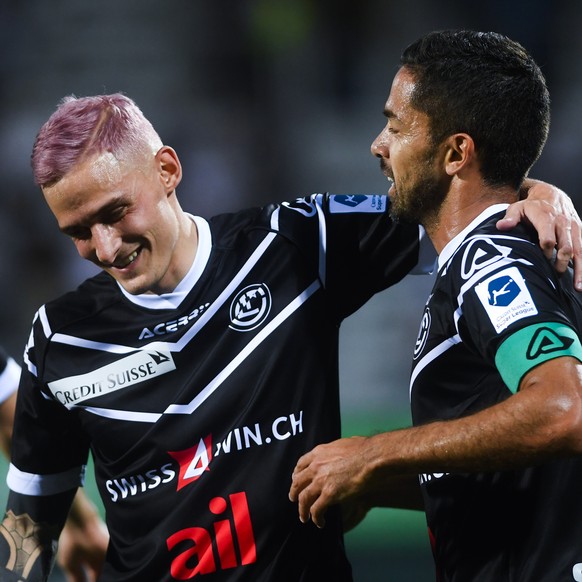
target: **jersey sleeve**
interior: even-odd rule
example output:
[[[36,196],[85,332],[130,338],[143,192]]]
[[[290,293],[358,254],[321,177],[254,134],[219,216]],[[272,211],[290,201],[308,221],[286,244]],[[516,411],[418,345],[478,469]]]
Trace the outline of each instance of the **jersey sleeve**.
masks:
[[[293,239],[311,261],[316,261],[321,282],[340,318],[344,318],[359,308],[374,294],[396,283],[418,266],[421,246],[422,231],[418,225],[395,223],[389,215],[389,199],[385,196],[315,194],[291,203],[284,203],[280,209],[278,224],[283,234]],[[429,273],[436,255],[430,256],[432,247],[425,239],[424,246],[429,251],[423,253],[424,271]]]
[[[76,414],[68,411],[65,407],[48,397],[43,386],[39,365],[46,342],[37,316],[25,353],[25,367],[21,375],[16,406],[11,460],[7,480],[10,489],[15,492],[28,495],[53,495],[76,488],[83,483],[84,475],[89,449],[87,439],[80,427]]]
[[[514,393],[518,390],[521,380],[530,370],[546,361],[563,356],[573,356],[582,362],[582,347],[576,323],[576,317],[572,317],[572,309],[579,309],[570,303],[548,265],[542,263],[533,255],[530,260],[524,258],[514,260],[508,259],[504,267],[493,271],[468,284],[467,290],[461,292],[463,321],[460,330],[464,329],[479,352],[487,355],[494,364],[510,391]]]

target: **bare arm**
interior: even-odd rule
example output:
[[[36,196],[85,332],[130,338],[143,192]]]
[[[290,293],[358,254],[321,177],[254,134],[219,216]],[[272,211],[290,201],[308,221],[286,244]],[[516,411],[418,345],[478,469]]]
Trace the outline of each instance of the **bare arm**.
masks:
[[[98,579],[105,559],[109,538],[108,531],[95,506],[80,488],[76,494],[67,520],[60,536],[57,561],[67,576],[67,582],[94,582]]]
[[[7,399],[0,403],[0,449],[7,459],[9,458],[11,438],[12,438],[13,426],[17,392],[15,390]]]
[[[559,272],[564,272],[572,259],[574,266],[574,279],[577,291],[582,291],[582,223],[575,209],[571,199],[560,189],[544,182],[530,179],[526,179],[520,192],[520,201],[513,204],[508,208],[505,218],[496,223],[499,230],[507,230],[515,227],[518,222],[525,221],[531,224],[538,231],[539,243],[547,258],[554,261],[555,268]]]
[[[300,458],[293,474],[289,499],[299,502],[299,518],[305,522],[310,518],[320,527],[324,525],[324,515],[328,506],[376,492],[395,475],[415,473],[493,471],[532,465],[554,457],[582,453],[582,365],[574,358],[562,357],[541,364],[529,372],[521,382],[519,391],[505,401],[471,416],[372,436],[343,439],[319,446]]]
[[[62,531],[59,543],[58,562],[67,577],[67,582],[92,582],[96,581],[105,559],[109,538],[107,530],[95,506],[80,488],[76,494],[70,510],[69,517]],[[10,446],[12,435],[17,392],[15,392],[0,404],[0,450],[10,459]]]

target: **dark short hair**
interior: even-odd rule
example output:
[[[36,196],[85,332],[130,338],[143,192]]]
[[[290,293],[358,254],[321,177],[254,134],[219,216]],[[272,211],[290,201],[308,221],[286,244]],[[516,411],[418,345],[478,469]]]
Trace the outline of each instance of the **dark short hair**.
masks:
[[[431,32],[406,48],[401,57],[401,65],[414,74],[415,89],[411,99],[413,107],[427,114],[430,121],[431,137],[434,143],[439,143],[448,136],[460,132],[469,134],[475,143],[484,180],[491,185],[508,185],[518,187],[541,153],[549,131],[550,101],[545,79],[538,65],[520,44],[498,33],[461,30]]]

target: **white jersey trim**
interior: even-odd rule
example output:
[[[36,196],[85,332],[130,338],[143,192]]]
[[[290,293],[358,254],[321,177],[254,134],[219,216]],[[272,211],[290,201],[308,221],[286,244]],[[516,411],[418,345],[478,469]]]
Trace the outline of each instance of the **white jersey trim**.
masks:
[[[172,292],[160,295],[150,294],[133,295],[129,293],[118,283],[119,288],[125,297],[131,302],[142,307],[150,309],[173,309],[178,308],[181,303],[200,278],[209,261],[212,247],[212,237],[209,225],[207,221],[200,217],[188,215],[195,224],[198,234],[198,244],[196,254],[193,263],[188,272],[182,280]]]
[[[20,494],[38,496],[42,496],[53,495],[76,488],[84,484],[86,466],[82,465],[61,473],[45,475],[33,474],[25,472],[20,470],[12,464],[10,464],[6,481],[9,488],[13,491]]]

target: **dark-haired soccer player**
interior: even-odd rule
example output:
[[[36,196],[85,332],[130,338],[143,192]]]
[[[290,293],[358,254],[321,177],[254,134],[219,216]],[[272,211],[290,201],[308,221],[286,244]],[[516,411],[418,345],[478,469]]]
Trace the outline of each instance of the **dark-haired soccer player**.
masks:
[[[549,125],[549,96],[541,70],[521,45],[499,34],[468,31],[446,31],[427,34],[405,50],[385,107],[387,125],[371,146],[393,184],[390,194],[395,216],[422,223],[439,253],[437,278],[425,308],[413,358],[410,388],[414,427],[363,438],[345,439],[320,446],[298,461],[290,496],[299,501],[300,519],[322,525],[326,509],[342,502],[401,504],[396,485],[409,497],[420,481],[439,581],[546,582],[582,580],[582,344],[582,307],[569,275],[557,276],[538,247],[536,233],[523,226],[502,234],[495,226],[509,204],[518,198],[518,187],[544,147]]]

